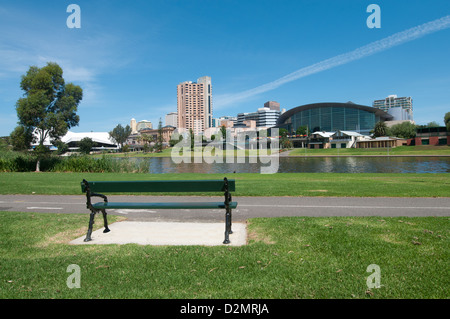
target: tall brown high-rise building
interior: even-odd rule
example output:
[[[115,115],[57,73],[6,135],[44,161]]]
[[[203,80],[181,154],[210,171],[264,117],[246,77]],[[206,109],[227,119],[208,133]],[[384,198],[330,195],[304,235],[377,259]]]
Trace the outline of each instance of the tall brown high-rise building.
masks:
[[[198,79],[197,82],[188,81],[180,83],[177,87],[177,102],[178,124],[178,128],[192,129],[195,135],[201,133],[206,129],[212,127],[212,92],[211,77],[205,76]]]

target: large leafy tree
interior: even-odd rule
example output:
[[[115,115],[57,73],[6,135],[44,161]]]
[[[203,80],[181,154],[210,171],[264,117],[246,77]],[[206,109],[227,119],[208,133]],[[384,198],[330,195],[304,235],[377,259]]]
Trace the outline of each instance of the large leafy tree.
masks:
[[[36,149],[38,153],[45,149],[43,143],[47,137],[56,140],[65,135],[70,128],[79,124],[79,117],[76,113],[83,94],[81,87],[70,83],[66,84],[63,77],[63,69],[56,63],[50,62],[45,66],[41,68],[35,66],[31,66],[26,74],[22,76],[20,85],[25,95],[16,102],[16,109],[19,120],[18,124],[27,132],[32,131],[37,137],[38,146]],[[35,170],[39,171],[39,156]]]
[[[450,131],[450,112],[447,112],[444,117],[444,124],[446,125],[447,131]]]
[[[95,143],[91,138],[87,137],[84,137],[79,143],[79,151],[83,154],[89,154],[91,150],[95,145]]]
[[[29,149],[30,145],[33,141],[33,135],[31,130],[24,127],[25,126],[19,125],[11,132],[10,137],[10,142],[13,146],[13,150],[18,151],[25,151]]]
[[[129,125],[128,124],[125,128],[120,124],[118,124],[110,133],[109,131],[109,136],[117,143],[120,145],[120,149],[122,149],[124,144],[128,138],[131,134],[131,129]]]
[[[438,127],[440,126],[439,123],[435,122],[437,121],[433,121],[428,123],[427,124],[426,126],[430,128],[434,127]]]
[[[379,137],[388,135],[388,130],[387,126],[384,121],[380,121],[376,123],[373,132],[373,136],[375,137]]]
[[[150,148],[150,146],[149,144],[154,141],[154,139],[152,135],[143,133],[145,134],[141,134],[138,138],[139,143],[143,143],[144,144],[143,148],[144,152],[148,152]]]
[[[410,138],[414,138],[416,135],[416,125],[413,124],[409,122],[402,122],[404,123],[393,125],[390,129],[390,131],[389,131],[391,135],[396,137],[409,139]]]

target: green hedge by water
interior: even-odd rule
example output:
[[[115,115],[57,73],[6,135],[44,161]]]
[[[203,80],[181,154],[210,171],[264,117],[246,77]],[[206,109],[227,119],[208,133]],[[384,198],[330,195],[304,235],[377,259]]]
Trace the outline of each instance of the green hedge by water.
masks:
[[[47,172],[127,172],[148,172],[148,167],[142,162],[136,162],[131,159],[125,159],[117,160],[113,158],[104,156],[97,158],[85,155],[72,155],[67,157],[53,156],[48,156],[40,160],[40,171]],[[31,172],[36,170],[37,158],[31,154],[27,154],[11,152],[0,153],[0,172]]]

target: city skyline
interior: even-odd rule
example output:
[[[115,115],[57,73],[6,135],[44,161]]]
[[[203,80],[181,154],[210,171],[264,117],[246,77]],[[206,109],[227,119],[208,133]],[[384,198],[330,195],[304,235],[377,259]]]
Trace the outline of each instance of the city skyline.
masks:
[[[213,118],[255,111],[267,101],[277,101],[287,110],[310,103],[351,101],[355,103],[370,106],[374,100],[382,99],[390,95],[411,96],[414,101],[414,119],[417,125],[435,121],[442,125],[444,114],[450,110],[450,67],[447,56],[450,51],[449,30],[445,24],[440,29],[378,51],[341,64],[341,57],[405,31],[447,17],[450,13],[450,3],[446,1],[434,1],[432,6],[425,1],[362,1],[357,4],[353,1],[249,1],[188,2],[156,1],[136,1],[131,5],[121,1],[76,1],[81,9],[81,29],[69,29],[66,25],[68,2],[2,1],[0,5],[0,136],[9,135],[16,125],[15,103],[23,94],[20,89],[20,78],[32,65],[43,66],[48,62],[57,62],[63,69],[66,82],[72,82],[83,87],[84,97],[79,107],[80,125],[71,129],[75,132],[92,131],[110,131],[118,124],[127,125],[131,118],[148,120],[156,124],[169,113],[177,111],[176,87],[181,82],[196,79],[205,75],[212,77],[214,83]],[[381,29],[371,29],[365,24],[369,14],[366,9],[373,2],[381,7]],[[279,85],[281,79],[289,80]]]

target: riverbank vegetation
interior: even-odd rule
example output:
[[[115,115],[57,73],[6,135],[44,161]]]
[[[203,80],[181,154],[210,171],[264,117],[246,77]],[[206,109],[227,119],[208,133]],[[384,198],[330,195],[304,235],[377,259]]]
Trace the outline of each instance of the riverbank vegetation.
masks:
[[[168,147],[170,148],[166,148],[160,152],[145,152],[141,151],[129,152],[124,152],[101,154],[93,154],[92,156],[96,157],[100,157],[104,155],[111,157],[129,158],[162,157],[168,157],[177,156],[177,153],[172,147]],[[261,150],[255,149],[253,150],[246,149],[242,150],[225,150],[221,151],[224,158],[228,156],[233,157],[245,156],[246,157],[250,156],[269,155],[272,153],[271,149],[267,149]],[[189,152],[185,152],[180,148],[178,156],[189,156],[193,159],[197,156],[215,156],[220,153],[211,148],[203,147],[198,150],[192,150]],[[274,154],[278,153],[277,150]]]
[[[428,146],[425,145],[421,146],[401,146],[393,148],[349,148],[309,149],[299,148],[293,149],[289,152],[289,156],[450,156],[450,146]]]
[[[2,270],[0,274],[0,299],[95,299],[99,298],[114,299],[179,299],[226,299],[411,299],[448,299],[449,283],[448,279],[449,239],[450,222],[448,217],[381,218],[377,217],[313,217],[259,218],[248,220],[248,245],[237,247],[222,245],[213,247],[201,246],[101,245],[69,245],[71,240],[84,236],[86,228],[86,214],[48,214],[24,212],[0,212],[0,223],[2,227],[0,234],[0,262]],[[74,264],[80,267],[80,288],[71,289],[66,285],[73,272],[67,272],[68,266]],[[373,268],[367,268],[374,264],[379,266],[379,288],[373,287],[376,283]],[[111,223],[121,217],[110,216]],[[96,223],[95,228],[101,227],[101,223]]]
[[[450,146],[424,146],[401,146],[394,148],[374,148],[366,149],[362,148],[322,149],[309,149],[301,148],[281,149],[281,153],[288,151],[289,156],[450,156]],[[172,148],[165,148],[161,153],[143,152],[133,152],[111,153],[105,154],[106,156],[115,157],[171,157],[172,153]],[[258,150],[250,150],[246,149],[244,152],[245,156],[258,156],[259,154]],[[237,157],[241,154],[238,150],[229,151],[225,155]],[[93,157],[99,157],[104,156],[101,154],[97,154]],[[190,156],[194,157],[194,152],[192,151]],[[264,155],[267,153],[264,150]],[[270,155],[270,148],[268,151]]]
[[[148,168],[145,163],[128,159],[117,160],[108,156],[93,157],[89,155],[78,155],[64,156],[49,155],[39,158],[41,172],[131,172],[148,172]],[[9,152],[0,152],[0,172],[31,172],[35,171],[38,159],[34,154],[28,153],[8,151]]]
[[[77,195],[82,194],[80,184],[83,179],[93,181],[124,180],[184,180],[221,179],[225,177],[236,180],[236,196],[329,196],[352,197],[448,197],[450,193],[450,180],[447,173],[432,173],[428,174],[410,173],[406,174],[400,173],[282,173],[273,174],[241,173],[222,174],[176,173],[155,174],[141,173],[66,173],[44,172],[39,173],[29,172],[24,173],[16,172],[0,173],[0,194],[40,194],[63,195]],[[184,193],[179,195],[192,195],[211,196],[211,193]],[[152,195],[177,195],[173,193],[155,193]]]

